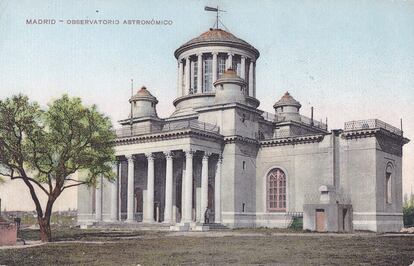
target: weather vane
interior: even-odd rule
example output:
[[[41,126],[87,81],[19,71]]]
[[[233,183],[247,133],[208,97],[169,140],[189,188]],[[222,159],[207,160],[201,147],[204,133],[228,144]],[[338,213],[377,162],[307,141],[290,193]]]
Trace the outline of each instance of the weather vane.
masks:
[[[219,12],[227,12],[223,10],[220,10],[218,6],[216,7],[211,7],[205,6],[205,11],[209,11],[216,12],[216,21],[214,25],[215,25],[218,30],[219,27]]]

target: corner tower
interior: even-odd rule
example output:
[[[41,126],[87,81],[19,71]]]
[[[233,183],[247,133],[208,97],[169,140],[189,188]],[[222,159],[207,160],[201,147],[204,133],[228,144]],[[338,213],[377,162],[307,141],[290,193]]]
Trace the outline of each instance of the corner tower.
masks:
[[[190,114],[193,112],[193,108],[207,106],[214,104],[215,88],[213,84],[223,76],[225,70],[232,68],[239,77],[245,81],[247,85],[247,97],[255,98],[256,94],[255,77],[256,61],[260,55],[259,51],[247,42],[222,29],[210,29],[210,30],[187,42],[178,48],[174,54],[177,60],[178,70],[177,98],[173,101],[176,108],[175,116]]]

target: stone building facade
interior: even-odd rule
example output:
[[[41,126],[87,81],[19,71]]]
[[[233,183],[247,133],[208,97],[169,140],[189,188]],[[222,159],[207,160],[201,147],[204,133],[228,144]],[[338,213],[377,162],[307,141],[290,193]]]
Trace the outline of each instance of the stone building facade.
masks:
[[[118,162],[114,169],[117,174],[116,182],[103,181],[95,188],[80,187],[78,193],[78,220],[80,224],[97,223],[133,223],[177,225],[181,228],[190,228],[195,224],[202,224],[208,215],[211,222],[232,227],[287,227],[295,216],[304,216],[304,229],[327,231],[367,230],[376,231],[398,231],[402,226],[402,146],[409,141],[400,130],[377,119],[346,122],[343,129],[328,131],[326,124],[300,114],[301,104],[287,92],[274,105],[275,112],[271,114],[258,109],[260,103],[256,96],[256,62],[260,55],[258,50],[248,43],[221,29],[211,29],[179,47],[174,54],[177,60],[177,97],[174,101],[175,110],[169,118],[159,118],[156,111],[157,99],[143,86],[129,101],[132,107],[132,117],[119,121],[122,127],[117,131],[116,148]]]

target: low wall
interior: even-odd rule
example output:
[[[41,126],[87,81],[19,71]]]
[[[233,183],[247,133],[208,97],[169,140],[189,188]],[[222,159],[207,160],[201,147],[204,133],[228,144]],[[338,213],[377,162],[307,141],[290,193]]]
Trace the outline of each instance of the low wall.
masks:
[[[17,241],[17,226],[13,223],[0,223],[0,246],[11,245],[15,245]]]

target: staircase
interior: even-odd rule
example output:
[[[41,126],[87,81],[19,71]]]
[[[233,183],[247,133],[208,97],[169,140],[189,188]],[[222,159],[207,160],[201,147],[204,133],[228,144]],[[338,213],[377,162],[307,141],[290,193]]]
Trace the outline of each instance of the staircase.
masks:
[[[209,224],[208,225],[210,230],[229,230],[231,229],[226,226],[222,224],[218,223],[211,223]]]
[[[138,230],[145,230],[164,231],[168,231],[170,228],[170,224],[158,223],[143,223],[139,222],[133,223],[127,223],[123,222],[117,223],[110,223],[104,222],[106,223],[94,223],[93,228],[111,229],[115,228],[119,229]]]

